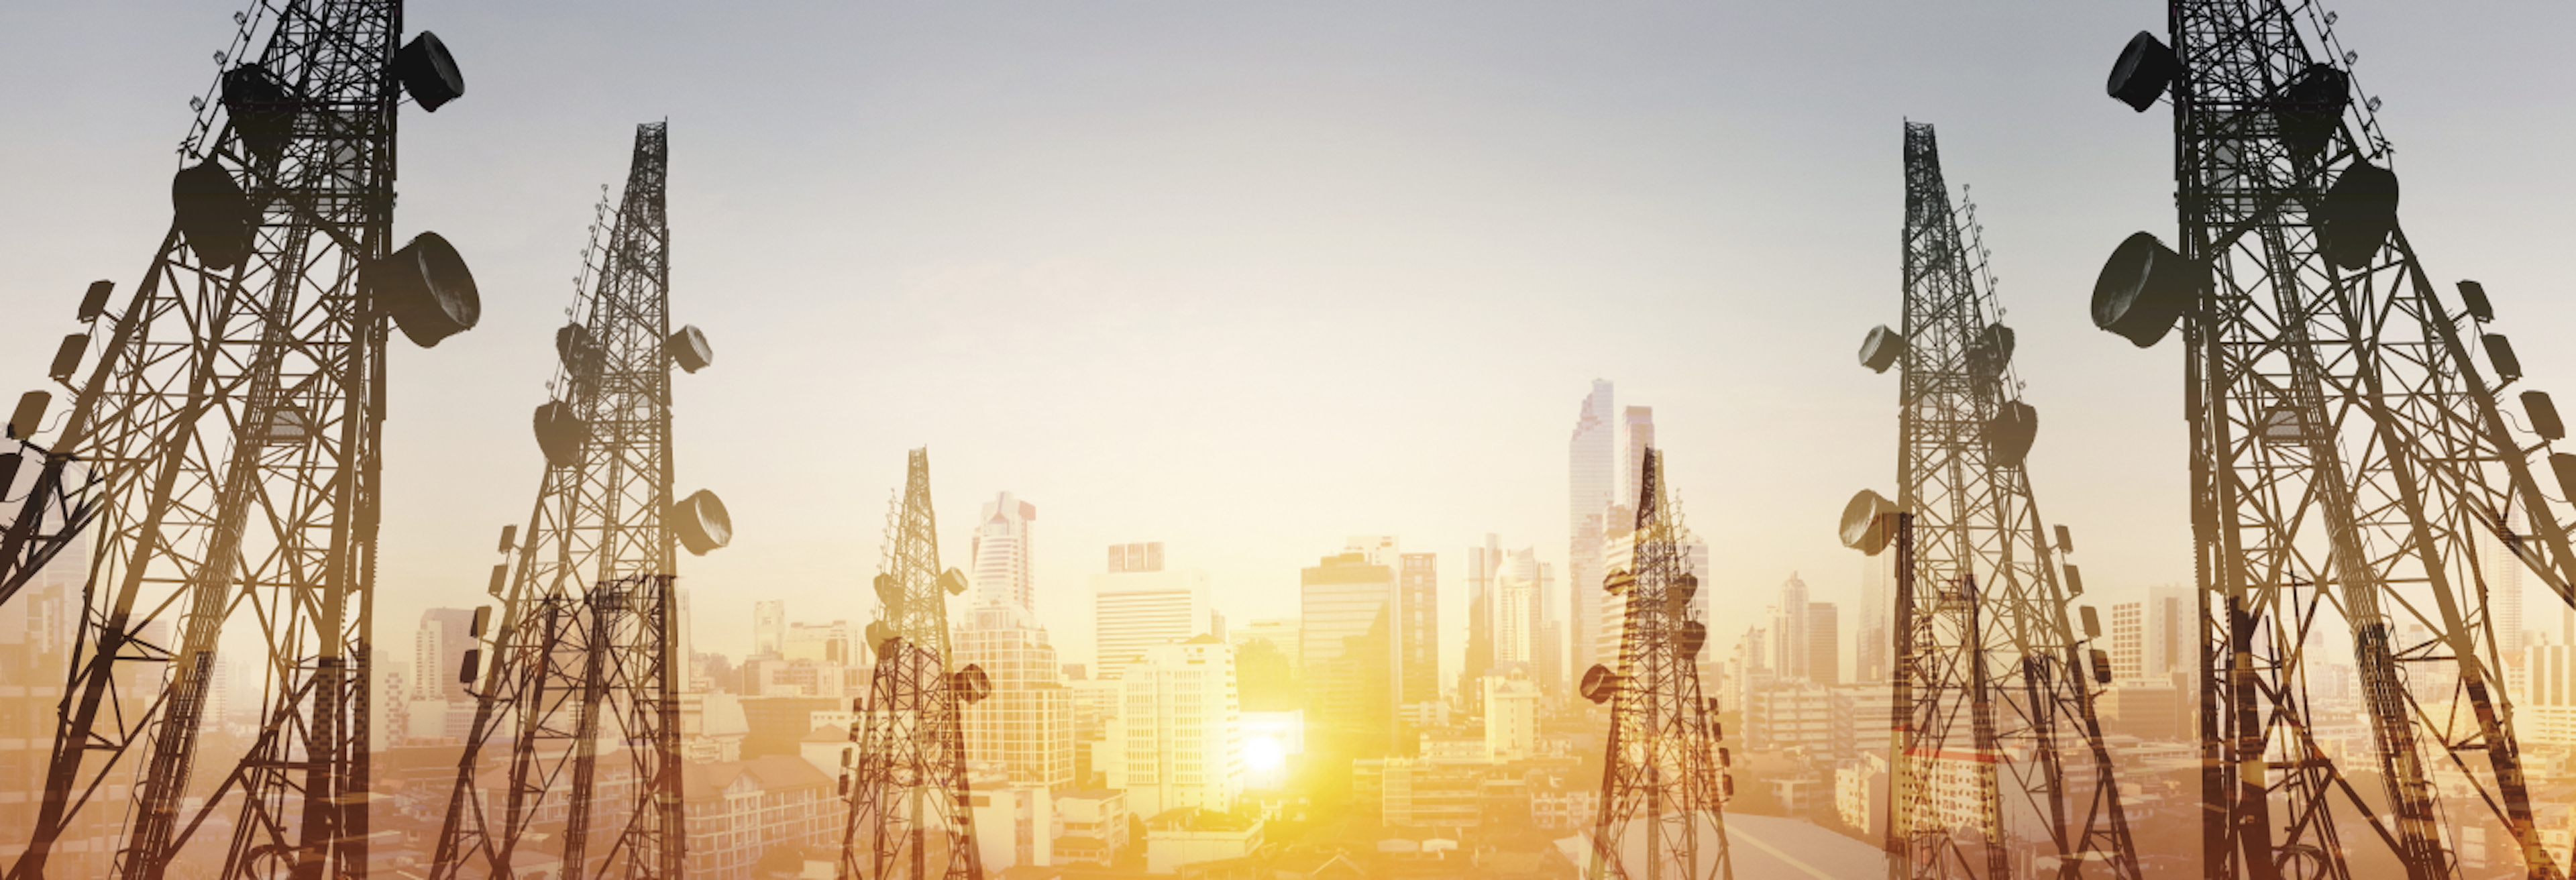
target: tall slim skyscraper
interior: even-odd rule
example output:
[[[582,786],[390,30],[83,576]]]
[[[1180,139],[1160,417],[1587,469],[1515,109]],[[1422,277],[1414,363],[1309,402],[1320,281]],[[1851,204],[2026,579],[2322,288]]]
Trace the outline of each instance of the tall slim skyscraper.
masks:
[[[415,686],[415,699],[459,702],[470,699],[459,676],[463,659],[475,639],[469,634],[474,613],[471,609],[433,608],[424,611],[416,634],[414,665],[426,673],[419,677]]]
[[[2481,569],[2486,593],[2485,605],[2496,644],[2496,655],[2510,662],[2518,662],[2523,656],[2522,649],[2527,642],[2524,620],[2523,565],[2509,546],[2495,536],[2482,534],[2480,540]]]
[[[1887,559],[1865,557],[1862,561],[1862,603],[1856,615],[1858,631],[1855,646],[1855,679],[1862,683],[1878,683],[1887,681],[1893,647],[1893,635],[1889,628],[1893,616],[1892,597],[1885,567]]]
[[[1400,608],[1399,650],[1401,691],[1398,702],[1405,704],[1433,702],[1440,700],[1438,586],[1436,553],[1402,553],[1398,572]]]
[[[1544,591],[1542,565],[1537,560],[1534,547],[1509,552],[1494,584],[1496,606],[1494,615],[1497,674],[1506,674],[1515,668],[1534,676],[1540,651],[1541,603]]]
[[[1113,679],[1152,646],[1186,640],[1216,630],[1206,573],[1196,569],[1165,570],[1161,542],[1113,545],[1110,549],[1110,572],[1093,576],[1090,582],[1095,594],[1095,679]]]
[[[1771,631],[1774,655],[1772,667],[1783,681],[1810,678],[1809,662],[1811,655],[1809,631],[1810,619],[1807,585],[1795,573],[1782,585]]]
[[[1582,405],[1569,441],[1569,532],[1571,536],[1569,564],[1567,666],[1581,670],[1603,660],[1603,651],[1597,643],[1601,622],[1602,583],[1612,507],[1619,502],[1623,455],[1612,383],[1596,379]]]
[[[754,657],[783,657],[787,625],[783,600],[755,601],[754,608]]]
[[[1466,552],[1465,579],[1469,598],[1468,631],[1459,683],[1460,696],[1469,703],[1471,711],[1479,711],[1483,692],[1479,681],[1495,670],[1497,656],[1495,632],[1496,597],[1493,590],[1493,583],[1503,555],[1498,536],[1488,533],[1482,545],[1471,546]]]
[[[977,608],[992,606],[1012,609],[1021,624],[1033,625],[1036,620],[1030,546],[1030,523],[1038,516],[1034,505],[1017,499],[1007,490],[982,506],[982,520],[973,537],[974,582]]]
[[[1655,435],[1651,407],[1629,406],[1624,409],[1620,440],[1622,453],[1618,480],[1619,494],[1618,505],[1632,511],[1638,508],[1638,496],[1642,488],[1642,472],[1646,450],[1654,445]]]

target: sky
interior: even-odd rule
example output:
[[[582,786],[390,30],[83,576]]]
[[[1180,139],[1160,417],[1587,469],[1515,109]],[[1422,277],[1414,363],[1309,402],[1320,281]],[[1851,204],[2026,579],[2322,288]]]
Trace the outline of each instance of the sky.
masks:
[[[1206,569],[1229,619],[1294,615],[1298,569],[1365,533],[1441,554],[1445,654],[1464,644],[1463,550],[1491,532],[1564,568],[1568,436],[1591,379],[1615,381],[1622,404],[1649,405],[1692,527],[1713,545],[1707,584],[1719,618],[1754,616],[1793,571],[1851,615],[1863,562],[1834,539],[1835,516],[1856,489],[1893,490],[1895,384],[1853,361],[1864,331],[1897,320],[1902,120],[1936,123],[1948,180],[1976,202],[2042,434],[2029,462],[2044,515],[2073,529],[2092,600],[2189,580],[2178,344],[2142,351],[2089,326],[2087,298],[2102,258],[2131,231],[2173,232],[2168,112],[2134,113],[2102,95],[2104,73],[2130,33],[2163,25],[2151,2],[1568,3],[1483,0],[1400,4],[421,2],[406,23],[440,33],[463,66],[468,94],[436,113],[403,112],[397,234],[438,230],[466,254],[483,292],[483,326],[426,351],[395,342],[376,638],[404,648],[422,608],[479,603],[498,527],[524,518],[542,467],[529,431],[600,186],[622,184],[635,123],[670,120],[673,316],[709,333],[716,365],[675,379],[678,493],[714,488],[736,518],[733,546],[683,563],[701,650],[744,653],[753,599],[785,598],[792,620],[866,619],[884,520],[909,448],[928,446],[946,562],[963,566],[978,506],[1005,489],[1034,504],[1038,610],[1070,662],[1089,659],[1089,580],[1112,542],[1163,540],[1174,564]],[[2576,68],[2554,64],[2576,5],[2359,1],[2334,5],[2359,92],[2383,99],[2407,231],[2434,278],[2483,280],[2536,388],[2568,391],[2576,360],[2551,332],[2576,319],[2558,254],[2573,235]],[[107,277],[129,292],[167,225],[175,146],[230,34],[231,3],[97,1],[14,16],[0,47],[0,391],[35,387],[86,283]]]

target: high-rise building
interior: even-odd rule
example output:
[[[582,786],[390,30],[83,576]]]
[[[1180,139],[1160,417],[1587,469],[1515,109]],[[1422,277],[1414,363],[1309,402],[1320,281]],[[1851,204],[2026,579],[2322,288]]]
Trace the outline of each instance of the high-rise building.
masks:
[[[1075,715],[1073,695],[1063,679],[1057,653],[1043,628],[1022,626],[1020,612],[1005,604],[983,604],[975,608],[973,625],[957,632],[957,664],[975,664],[985,671],[993,688],[985,700],[965,706],[964,719],[969,761],[1003,770],[1011,782],[1063,790],[1076,784],[1074,763]]]
[[[1857,630],[1855,648],[1855,680],[1862,683],[1887,682],[1894,637],[1889,629],[1893,611],[1886,566],[1889,559],[1865,557],[1862,561],[1862,604],[1857,613]]]
[[[433,608],[423,612],[415,638],[414,667],[425,671],[416,682],[415,699],[460,702],[470,699],[459,675],[464,657],[474,640],[470,633],[474,613],[471,609]]]
[[[1497,668],[1497,657],[1495,616],[1498,610],[1498,598],[1494,593],[1494,581],[1502,564],[1503,552],[1497,535],[1488,533],[1482,544],[1469,547],[1465,556],[1465,579],[1469,599],[1468,630],[1459,682],[1459,693],[1474,712],[1482,696],[1481,680]]]
[[[1037,516],[1035,506],[1004,491],[982,507],[983,520],[974,535],[974,601],[967,625],[956,632],[957,663],[982,667],[992,685],[988,699],[966,706],[964,720],[969,762],[1002,770],[1013,785],[1061,790],[1075,786],[1075,706],[1047,630],[1037,625],[1030,525]]]
[[[1016,499],[1007,490],[982,506],[982,521],[973,536],[972,553],[976,609],[990,606],[1010,609],[1017,623],[1033,626],[1036,621],[1029,525],[1038,516],[1033,504]]]
[[[1381,757],[1392,752],[1375,752],[1380,748],[1401,749],[1397,722],[1396,576],[1390,567],[1369,562],[1364,552],[1323,557],[1318,565],[1301,571],[1301,637],[1310,737],[1325,753],[1342,757]]]
[[[1107,788],[1125,790],[1129,807],[1138,816],[1150,816],[1187,806],[1218,813],[1230,811],[1242,791],[1246,773],[1240,715],[1233,683],[1232,648],[1210,634],[1150,647],[1125,668],[1117,684],[1120,698],[1105,747]]]
[[[1570,535],[1568,607],[1568,666],[1581,670],[1603,660],[1596,642],[1600,628],[1602,590],[1611,509],[1619,501],[1623,451],[1617,440],[1619,431],[1612,382],[1596,379],[1582,405],[1569,441],[1569,531]]]
[[[1161,542],[1113,545],[1109,550],[1110,571],[1090,578],[1095,597],[1095,679],[1118,678],[1121,670],[1151,647],[1213,633],[1216,629],[1205,572],[1195,569],[1166,570]]]
[[[1299,637],[1301,622],[1297,617],[1253,619],[1229,634],[1228,641],[1238,647],[1252,640],[1266,641],[1287,658],[1291,676],[1302,675],[1301,648]]]
[[[2497,656],[2517,666],[2526,642],[2524,614],[2523,564],[2508,544],[2492,535],[2480,533],[2480,567],[2486,594],[2484,603],[2495,642]]]
[[[1440,653],[1436,553],[1402,553],[1398,572],[1399,618],[1400,703],[1411,704],[1439,701],[1441,695],[1439,668]]]
[[[76,540],[38,571],[10,602],[0,605],[0,686],[0,744],[0,770],[10,782],[0,785],[0,852],[24,852],[43,798],[42,781],[55,740],[65,670],[70,664],[80,628],[84,585],[90,573],[89,543]],[[61,877],[102,877],[111,875],[111,861],[122,843],[124,811],[107,807],[131,797],[131,776],[109,774],[95,796],[101,800],[69,820],[49,867]],[[126,712],[140,711],[156,693],[137,675],[119,674],[115,699]],[[156,643],[168,644],[165,626]],[[0,483],[0,496],[9,488]]]
[[[1833,603],[1812,602],[1808,604],[1806,677],[1813,683],[1829,687],[1841,684],[1840,648],[1841,644],[1838,607]]]
[[[1500,571],[1492,578],[1495,605],[1494,614],[1495,675],[1518,669],[1534,674],[1540,639],[1539,627],[1543,589],[1543,565],[1537,561],[1534,547],[1509,552]]]
[[[1809,635],[1810,616],[1807,584],[1794,572],[1782,586],[1777,604],[1773,606],[1773,620],[1771,628],[1773,654],[1772,667],[1783,680],[1807,679],[1810,675],[1811,641]]]
[[[1620,441],[1622,450],[1618,480],[1619,494],[1617,505],[1633,512],[1639,507],[1639,497],[1642,490],[1642,473],[1646,450],[1656,442],[1651,407],[1629,406],[1624,409]]]
[[[2143,601],[2114,603],[2111,610],[2110,639],[2113,672],[2116,680],[2168,683],[2171,672],[2189,670],[2196,662],[2199,611],[2189,592],[2174,586],[2151,588]]]
[[[783,652],[787,625],[783,599],[754,602],[754,639],[753,656],[780,657]]]

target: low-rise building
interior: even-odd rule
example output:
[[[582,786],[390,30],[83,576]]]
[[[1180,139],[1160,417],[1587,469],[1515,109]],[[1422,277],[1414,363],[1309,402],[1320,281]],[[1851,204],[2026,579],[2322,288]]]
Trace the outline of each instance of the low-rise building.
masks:
[[[1263,824],[1260,820],[1192,808],[1180,808],[1164,812],[1147,822],[1147,874],[1175,874],[1186,865],[1242,858],[1249,855],[1261,846]]]
[[[1129,846],[1129,815],[1123,790],[1087,789],[1057,793],[1053,799],[1054,839],[1052,845],[1053,864],[1110,866],[1118,852]]]

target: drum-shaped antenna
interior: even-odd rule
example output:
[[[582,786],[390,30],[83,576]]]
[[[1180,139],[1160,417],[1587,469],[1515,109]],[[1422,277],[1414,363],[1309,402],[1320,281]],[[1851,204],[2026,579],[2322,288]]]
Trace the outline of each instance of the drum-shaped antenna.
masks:
[[[712,361],[712,350],[702,330],[694,325],[684,325],[680,330],[675,332],[666,340],[665,347],[672,359],[684,372],[694,373],[710,365]]]
[[[1897,508],[1892,502],[1872,490],[1863,489],[1851,498],[1842,514],[1840,524],[1840,538],[1846,546],[1873,556],[1883,551],[1892,538],[1891,519]]]
[[[2365,161],[2354,161],[2329,188],[2315,219],[2322,252],[2334,265],[2347,270],[2366,269],[2396,227],[2399,196],[2398,180],[2393,172]]]
[[[1904,338],[1896,331],[1884,325],[1877,325],[1869,331],[1859,352],[1859,362],[1874,373],[1884,373],[1900,358],[1904,347]]]
[[[2293,157],[2303,162],[2313,160],[2329,145],[2341,122],[2343,112],[2349,103],[2349,76],[2332,65],[2320,62],[2312,64],[2291,79],[2272,100],[2271,107],[2281,138]]]
[[[713,492],[701,489],[674,506],[672,526],[684,547],[694,555],[702,555],[729,544],[733,533],[729,512]]]
[[[1603,665],[1595,664],[1582,677],[1579,688],[1580,695],[1586,699],[1597,704],[1606,703],[1614,696],[1618,686],[1618,676]]]
[[[568,467],[578,462],[581,451],[588,438],[588,425],[574,413],[570,404],[558,401],[550,401],[535,408],[533,419],[533,431],[546,460],[551,467]]]
[[[2149,233],[2139,231],[2123,241],[2106,262],[2097,278],[2091,302],[2093,322],[2101,329],[2120,335],[2142,349],[2154,345],[2171,330],[2190,302],[2196,284],[2188,262]]]
[[[953,673],[951,683],[952,692],[963,702],[970,704],[982,701],[991,694],[992,688],[989,678],[979,665],[970,664]]]
[[[873,588],[880,601],[888,609],[889,613],[895,613],[903,606],[904,598],[901,581],[890,573],[879,573],[872,582]]]
[[[210,160],[182,169],[173,179],[172,192],[175,222],[185,241],[207,268],[224,271],[238,265],[250,252],[258,215],[243,189],[222,166]]]
[[[938,585],[946,592],[951,595],[961,595],[967,591],[970,584],[960,569],[952,567],[941,573],[938,579]]]
[[[586,326],[578,323],[572,323],[558,329],[556,336],[556,343],[559,359],[567,373],[573,377],[586,379],[595,376],[598,362],[601,354],[599,346]]]
[[[1695,660],[1705,646],[1707,638],[1707,627],[1699,621],[1687,621],[1681,626],[1677,647],[1682,658]]]
[[[296,120],[303,103],[290,87],[261,64],[245,64],[226,72],[221,79],[221,98],[234,131],[247,151],[263,162],[275,162],[293,137]]]
[[[451,53],[434,33],[424,30],[397,52],[393,62],[393,71],[406,90],[424,110],[432,112],[464,94],[465,82]]]
[[[1993,455],[1993,464],[2004,467],[2017,467],[2021,465],[2034,444],[2039,422],[2035,409],[2026,403],[2016,400],[2003,402],[1996,415],[1987,425],[1985,435]]]
[[[2180,71],[2180,65],[2174,52],[2151,33],[2141,30],[2127,44],[2118,57],[2108,79],[2106,93],[2142,113],[2153,105]]]
[[[424,232],[376,266],[371,280],[379,305],[415,345],[427,348],[452,335],[475,327],[480,317],[479,291],[471,273],[454,247],[439,234]]]

